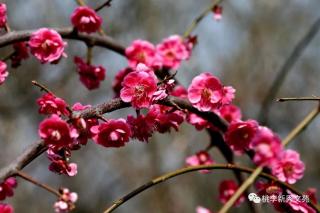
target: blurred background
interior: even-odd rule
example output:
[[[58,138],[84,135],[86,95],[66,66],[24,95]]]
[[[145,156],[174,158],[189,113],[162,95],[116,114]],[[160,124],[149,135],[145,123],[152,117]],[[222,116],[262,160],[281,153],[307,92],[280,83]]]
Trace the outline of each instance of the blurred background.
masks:
[[[245,119],[250,118],[257,119],[264,99],[277,74],[297,44],[305,35],[319,16],[320,5],[318,0],[225,0],[222,5],[224,9],[222,21],[215,21],[212,14],[208,15],[194,32],[198,37],[199,42],[190,61],[184,62],[176,77],[184,86],[188,86],[192,78],[202,72],[209,71],[221,78],[225,85],[231,85],[237,90],[235,103],[241,107]],[[205,131],[199,132],[185,122],[178,131],[163,135],[155,134],[149,144],[133,141],[121,149],[107,149],[90,142],[85,148],[73,153],[72,162],[78,163],[78,175],[71,178],[50,173],[47,168],[49,162],[44,155],[31,163],[24,171],[41,181],[55,187],[64,186],[80,194],[75,213],[100,212],[116,199],[155,177],[182,167],[186,157],[204,148],[209,143],[209,138]],[[75,55],[86,57],[86,47],[84,43],[76,41],[68,41],[67,53],[69,57],[60,61],[59,65],[42,65],[33,57],[24,62],[18,69],[9,69],[10,75],[0,90],[0,142],[1,146],[0,167],[4,166],[14,159],[26,147],[38,139],[37,130],[39,122],[45,117],[38,114],[36,100],[42,93],[31,85],[31,80],[35,79],[44,84],[69,103],[97,104],[113,98],[111,86],[115,74],[128,64],[124,58],[106,49],[95,47],[93,64],[102,64],[107,70],[107,78],[98,90],[89,91],[80,83],[73,61]],[[111,8],[105,8],[99,13],[104,19],[103,27],[107,33],[125,46],[138,37],[155,43],[172,34],[182,34],[194,18],[210,4],[212,0],[160,0],[113,0]],[[170,213],[195,212],[196,206],[201,205],[216,211],[220,208],[217,185],[224,178],[234,179],[233,174],[228,171],[216,171],[208,175],[202,175],[198,173],[187,174],[171,180],[142,193],[119,208],[115,212]],[[69,16],[77,5],[74,0],[28,0],[4,0],[8,7],[8,18],[11,28],[15,30],[34,29],[42,27],[61,27],[70,26]],[[320,33],[315,36],[295,63],[276,96],[283,97],[319,95]],[[295,184],[302,191],[312,186],[320,189],[320,167],[316,165],[320,159],[319,130],[320,120],[318,117],[289,147],[301,152],[302,160],[307,164],[304,179]],[[279,103],[272,101],[269,113],[265,115],[269,126],[283,138],[316,104],[311,102],[295,102]],[[14,197],[7,200],[14,206],[17,213],[32,212],[53,212],[52,206],[56,199],[45,191],[25,181],[20,181]],[[125,117],[129,113],[133,113],[133,109],[125,109],[108,114],[107,117]],[[224,159],[215,149],[210,152],[216,162],[224,163]],[[11,46],[0,49],[0,59],[11,52]],[[246,203],[230,212],[249,212]],[[104,2],[103,0],[90,0],[88,5],[95,7]],[[245,156],[237,160],[252,167]],[[263,210],[268,213],[274,211],[264,203]]]

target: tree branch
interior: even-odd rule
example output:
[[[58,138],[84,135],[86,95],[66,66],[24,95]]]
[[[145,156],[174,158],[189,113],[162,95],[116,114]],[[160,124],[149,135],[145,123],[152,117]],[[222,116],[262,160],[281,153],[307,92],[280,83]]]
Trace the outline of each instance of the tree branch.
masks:
[[[166,181],[174,177],[179,176],[183,174],[201,170],[235,170],[241,172],[249,173],[253,173],[255,169],[248,168],[246,167],[229,164],[215,164],[211,165],[206,165],[189,167],[180,169],[166,174],[154,179],[153,180],[146,183],[127,194],[121,198],[115,201],[109,208],[104,211],[104,213],[109,213],[111,212],[127,201],[144,191],[158,184]],[[276,178],[268,174],[264,173],[260,173],[259,176],[266,179],[273,181],[283,187],[290,190],[291,191],[296,194],[301,196],[302,194],[297,190],[290,185],[286,183],[280,181]],[[312,202],[309,203],[309,205],[315,209],[317,209],[316,205]]]
[[[278,73],[261,105],[262,105],[262,109],[261,107],[259,114],[258,119],[261,123],[266,123],[269,112],[270,107],[282,84],[288,74],[294,65],[305,49],[316,35],[318,32],[320,28],[320,17],[319,17],[310,28],[309,32],[303,37],[295,47],[293,51],[287,59],[283,65],[277,73]]]
[[[21,170],[32,161],[45,151],[46,147],[42,141],[39,141],[33,144],[32,144],[15,160],[7,166],[0,170],[0,182],[8,177],[14,175]],[[158,102],[161,104],[173,107],[178,106],[181,108],[197,114],[210,122],[218,128],[224,131],[228,128],[228,123],[223,119],[214,113],[210,112],[201,112],[196,109],[186,100],[180,98],[174,97],[168,97],[168,98]],[[131,106],[131,104],[123,102],[120,98],[116,98],[101,104],[94,106],[82,111],[72,113],[71,119],[78,118],[92,118],[101,116],[103,114],[108,113],[113,111]]]
[[[93,46],[97,46],[104,47],[113,51],[121,55],[125,55],[125,47],[117,42],[112,38],[108,36],[102,36],[94,34],[91,35],[83,33],[76,32],[73,28],[52,28],[55,30],[64,38],[66,39],[77,40],[82,41]],[[0,48],[20,41],[27,41],[35,30],[24,30],[22,31],[14,31],[7,33],[2,36],[0,36]]]
[[[195,18],[187,29],[184,33],[183,35],[185,39],[186,38],[187,38],[203,19],[207,14],[211,12],[213,8],[222,2],[224,0],[215,0],[213,3],[206,8],[204,10],[200,15]]]
[[[259,165],[252,173],[227,202],[221,209],[218,213],[226,213],[233,205],[238,199],[241,195],[255,180],[262,172],[264,167],[260,166]],[[313,110],[295,127],[287,136],[281,143],[285,146],[288,144],[299,134],[308,126],[319,113],[320,111],[319,106]]]

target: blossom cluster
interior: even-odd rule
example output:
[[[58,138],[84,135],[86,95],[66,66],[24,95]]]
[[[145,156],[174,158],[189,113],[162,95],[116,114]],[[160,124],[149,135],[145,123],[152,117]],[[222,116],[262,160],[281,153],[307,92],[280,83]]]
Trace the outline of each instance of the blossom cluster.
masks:
[[[107,148],[115,148],[124,147],[132,138],[147,143],[154,133],[166,133],[172,130],[178,131],[181,124],[185,121],[192,125],[198,130],[206,130],[222,134],[222,138],[228,147],[237,155],[248,154],[256,165],[265,167],[274,176],[279,180],[290,184],[294,184],[303,177],[305,168],[298,152],[283,147],[280,137],[270,129],[251,119],[243,120],[240,108],[233,103],[235,96],[235,91],[233,87],[224,85],[218,77],[209,72],[202,73],[194,77],[187,88],[176,83],[174,71],[180,70],[182,62],[189,59],[197,39],[192,36],[185,38],[179,35],[171,35],[157,44],[141,39],[134,40],[125,50],[125,56],[128,61],[128,65],[117,73],[112,86],[116,97],[129,104],[136,110],[136,115],[129,115],[125,118],[105,118],[97,112],[96,117],[84,118],[78,115],[83,111],[87,110],[92,106],[79,103],[69,106],[65,100],[48,91],[38,98],[39,113],[46,116],[39,126],[38,133],[47,148],[47,156],[50,162],[48,169],[60,175],[75,176],[78,172],[78,165],[70,160],[73,152],[85,146],[90,139],[97,145]],[[59,62],[62,57],[67,57],[65,50],[67,44],[57,30],[48,28],[41,28],[31,33],[28,41],[13,43],[14,53],[10,56],[12,67],[18,67],[24,59],[29,58],[29,52],[43,64],[48,63],[55,64]],[[103,20],[94,9],[87,6],[79,6],[73,12],[70,18],[73,28],[72,33],[89,34],[99,32],[102,26]],[[100,65],[93,65],[89,56],[86,60],[75,55],[74,60],[80,80],[85,87],[90,90],[99,88],[101,83],[106,77],[106,69]],[[68,212],[75,208],[74,203],[78,200],[78,195],[65,188],[61,188],[59,197],[53,206],[56,212]],[[209,149],[201,150],[185,159],[186,166],[211,165],[216,163],[209,153]],[[233,180],[223,180],[219,185],[219,199],[222,204],[226,203],[238,189],[238,184]],[[280,196],[286,194],[298,196],[290,191],[285,191],[273,182],[257,182],[257,193]],[[289,209],[293,212],[316,212],[306,204],[295,200],[285,204],[274,201],[275,208],[280,211]],[[13,196],[13,189],[18,185],[14,177],[9,177],[0,184],[0,200]],[[220,117],[222,121],[229,125],[224,133],[204,116],[199,116],[208,113],[213,113]],[[192,112],[182,109],[170,101],[170,97],[178,97],[190,103],[193,108]],[[0,29],[7,27],[7,9],[5,4],[0,3]],[[0,61],[0,86],[9,75],[7,63]],[[222,6],[214,6],[212,10],[215,20],[221,20]],[[0,203],[0,213],[10,213],[14,210],[10,205]],[[197,213],[211,213],[211,210],[198,206]],[[240,205],[245,199],[243,194],[235,201],[235,206]],[[305,193],[315,199],[315,190],[310,190]],[[204,174],[208,174],[210,170],[200,170]],[[165,101],[170,104],[164,105]]]

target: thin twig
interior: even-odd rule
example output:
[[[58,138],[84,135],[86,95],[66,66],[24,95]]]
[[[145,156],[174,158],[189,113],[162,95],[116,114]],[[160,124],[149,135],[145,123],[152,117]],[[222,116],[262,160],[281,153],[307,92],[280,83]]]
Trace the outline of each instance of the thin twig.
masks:
[[[205,8],[205,9],[200,15],[195,18],[187,29],[184,33],[184,38],[186,38],[190,36],[190,35],[197,26],[207,14],[211,12],[213,8],[222,2],[224,0],[215,0],[209,7]]]
[[[206,165],[189,167],[180,169],[166,174],[152,180],[147,183],[142,185],[114,202],[113,203],[109,208],[104,211],[104,213],[109,213],[113,211],[121,205],[135,196],[157,184],[164,182],[174,177],[187,173],[202,170],[235,170],[247,173],[252,173],[256,171],[254,170],[246,167],[229,164],[214,164],[212,165]],[[273,181],[283,187],[288,189],[294,193],[298,195],[302,195],[299,191],[288,184],[280,181],[276,178],[268,174],[264,173],[260,173],[259,176],[266,179]],[[309,203],[309,205],[317,210],[317,206],[312,202]]]
[[[241,195],[255,180],[261,173],[263,169],[263,167],[259,166],[254,171],[246,180],[237,190],[233,195],[224,205],[219,212],[220,213],[224,213],[228,211],[238,199]],[[284,146],[288,145],[291,141],[307,127],[319,113],[319,106],[313,110],[295,127],[287,136],[282,142]]]
[[[16,53],[14,52],[13,52],[9,54],[0,60],[5,61],[6,61],[10,59],[11,59],[11,57]]]
[[[35,80],[30,81],[32,82],[32,84],[40,88],[41,91],[44,91],[53,95],[57,97],[55,94],[44,85],[40,83]],[[69,112],[71,116],[73,111],[72,108],[70,106],[70,105],[67,104],[66,108]]]
[[[320,101],[320,97],[289,97],[287,98],[280,98],[276,100],[279,102],[294,101]]]
[[[47,87],[40,83],[35,80],[30,81],[32,82],[32,84],[40,88],[41,91],[45,91],[46,92],[54,95],[54,93],[47,88]]]
[[[90,64],[91,64],[93,55],[92,51],[93,53],[93,47],[88,45],[87,48],[87,63]]]
[[[16,175],[31,183],[44,189],[58,197],[60,197],[60,193],[58,191],[51,187],[45,184],[41,183],[33,178],[29,175],[21,171],[17,171]]]
[[[319,17],[310,28],[309,32],[303,37],[295,47],[291,54],[290,55],[285,61],[283,65],[277,73],[278,73],[261,105],[262,105],[262,109],[261,107],[259,114],[258,119],[261,123],[266,123],[269,112],[270,107],[278,92],[283,82],[288,74],[292,69],[298,59],[302,54],[303,52],[317,34],[320,28],[320,17]]]
[[[112,0],[107,0],[107,1],[96,8],[95,11],[97,12],[104,8],[105,7],[110,7],[111,5]]]

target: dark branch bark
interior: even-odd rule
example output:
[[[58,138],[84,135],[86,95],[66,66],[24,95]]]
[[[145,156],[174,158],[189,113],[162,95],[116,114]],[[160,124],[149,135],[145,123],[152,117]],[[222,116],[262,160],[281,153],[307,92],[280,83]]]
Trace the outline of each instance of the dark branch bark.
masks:
[[[17,171],[21,170],[46,150],[46,146],[44,145],[43,141],[38,141],[27,148],[20,156],[7,166],[0,170],[0,182],[10,176],[15,175]],[[226,130],[228,126],[227,122],[214,113],[210,112],[201,112],[196,109],[186,100],[180,98],[174,97],[168,97],[168,98],[159,102],[159,104],[176,107],[187,110],[196,114],[206,119],[222,131]],[[103,114],[108,113],[113,111],[131,106],[131,104],[123,102],[120,98],[116,98],[109,101],[87,109],[79,112],[73,112],[72,118],[80,118],[78,117],[87,118],[91,118],[100,116]]]
[[[57,28],[53,29],[56,30],[64,39],[78,40],[82,41],[92,46],[97,46],[104,47],[113,51],[121,55],[125,55],[125,47],[117,42],[112,38],[108,36],[102,36],[94,34],[91,35],[83,33],[79,33],[73,30],[73,28]],[[20,41],[27,41],[30,37],[30,36],[35,30],[25,30],[23,31],[14,31],[7,33],[2,36],[0,36],[0,48]]]

